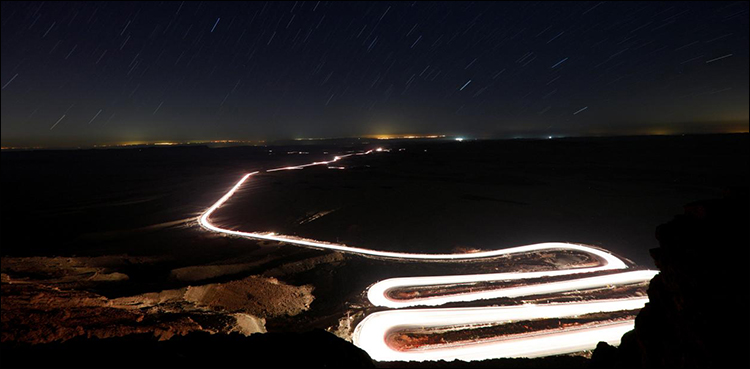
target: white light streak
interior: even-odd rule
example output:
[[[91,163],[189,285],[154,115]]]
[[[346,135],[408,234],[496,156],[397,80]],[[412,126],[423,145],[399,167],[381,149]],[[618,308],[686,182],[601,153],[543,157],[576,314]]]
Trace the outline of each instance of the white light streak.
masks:
[[[66,115],[64,113],[53,126],[51,126],[49,130],[53,130],[56,126],[57,125],[64,119]]]
[[[378,22],[382,21],[382,20],[388,12],[390,10],[391,6],[389,6],[381,16]]]
[[[152,114],[153,115],[155,115],[161,107],[163,105],[164,101],[162,101],[155,110]]]
[[[650,270],[642,270],[562,281],[533,285],[494,289],[469,293],[437,296],[404,300],[394,300],[387,296],[388,291],[397,288],[410,287],[498,281],[507,281],[536,278],[568,275],[606,270],[625,268],[620,262],[597,267],[546,271],[541,272],[503,273],[463,275],[395,278],[383,280],[371,286],[368,290],[367,295],[369,300],[373,305],[394,308],[399,308],[415,306],[437,306],[452,302],[463,302],[507,297],[511,298],[516,297],[598,288],[610,285],[621,285],[645,282],[650,280],[658,272]],[[531,245],[540,246],[539,250],[556,248],[554,243]],[[579,246],[581,251],[585,250],[587,246],[579,245],[561,244],[567,246]],[[613,255],[608,255],[611,259],[615,259]]]
[[[564,33],[564,31],[561,32],[548,41],[547,44],[548,44],[556,39]]]
[[[410,48],[412,48],[421,40],[422,36],[421,34],[411,46]]]
[[[733,54],[729,54],[716,58],[706,61],[705,64],[706,64],[723,59],[733,56]]]
[[[44,34],[42,37],[43,38],[45,38],[50,31],[51,31],[54,26],[55,26],[56,22],[53,22],[52,24]]]
[[[470,84],[472,80],[468,80],[460,89],[459,91],[461,91]]]
[[[501,340],[478,341],[474,343],[463,343],[409,351],[398,351],[388,346],[385,339],[390,330],[397,328],[419,328],[442,327],[453,325],[468,325],[550,318],[560,318],[600,312],[640,309],[648,302],[648,298],[634,298],[623,300],[608,300],[580,303],[565,303],[541,305],[528,304],[519,306],[440,309],[395,310],[374,313],[366,317],[355,329],[352,339],[354,344],[363,349],[375,360],[381,361],[472,360],[482,360],[494,357],[533,357],[553,355],[593,349],[600,340],[617,345],[622,335],[633,328],[633,319],[612,324],[603,324],[594,328],[582,329],[578,328],[556,329],[545,332],[536,332],[532,335],[519,335]]]
[[[129,20],[126,25],[123,29],[120,34],[120,36],[122,36],[129,26],[131,22],[130,20]]]
[[[3,86],[1,89],[5,89],[18,75],[18,73],[17,73],[4,85]]]
[[[604,259],[608,263],[602,267],[590,268],[586,270],[577,268],[577,272],[627,268],[621,260],[606,252],[589,246],[565,243],[550,242],[490,251],[459,254],[421,254],[381,251],[354,247],[340,244],[266,233],[254,232],[246,232],[226,229],[215,226],[209,220],[210,215],[232,196],[237,189],[252,175],[260,173],[257,171],[246,175],[223,197],[199,217],[199,224],[205,228],[217,232],[248,238],[282,242],[309,247],[384,258],[420,260],[462,260],[488,258],[517,253],[529,252],[552,249],[577,250],[592,253]],[[338,156],[330,161],[313,162],[308,164],[270,169],[265,172],[273,172],[287,170],[297,170],[316,165],[326,165],[349,156],[370,154],[374,150],[370,150],[364,153],[349,154]],[[557,271],[565,274],[569,273],[566,271]]]
[[[98,64],[107,52],[107,50],[104,50],[104,51],[100,57],[98,59],[95,64],[95,65],[99,65]]]
[[[89,124],[91,124],[99,115],[103,110],[104,109],[100,109],[95,115],[88,123]]]
[[[568,57],[567,57],[563,59],[551,67],[550,69],[553,69],[567,60],[568,60]]]

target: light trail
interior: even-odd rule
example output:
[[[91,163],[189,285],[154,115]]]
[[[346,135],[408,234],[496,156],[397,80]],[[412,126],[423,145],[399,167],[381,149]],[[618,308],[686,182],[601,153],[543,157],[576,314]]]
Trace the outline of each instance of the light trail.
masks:
[[[591,328],[553,329],[532,334],[512,336],[506,339],[500,339],[450,345],[442,345],[437,347],[405,351],[395,350],[388,345],[385,338],[394,328],[421,328],[478,325],[490,323],[507,323],[526,320],[567,317],[603,312],[640,309],[649,301],[646,297],[621,300],[609,300],[581,303],[565,303],[555,304],[473,308],[396,310],[373,313],[366,317],[356,328],[352,338],[355,345],[364,349],[374,359],[380,361],[475,360],[503,357],[534,357],[560,354],[593,349],[600,340],[617,345],[622,335],[633,328],[633,320],[604,324]]]
[[[340,244],[299,238],[271,233],[237,231],[218,227],[209,221],[211,214],[231,198],[250,176],[261,173],[257,170],[242,177],[232,189],[209,208],[199,217],[199,223],[202,227],[216,232],[248,238],[283,242],[303,246],[384,258],[420,260],[464,260],[490,258],[514,254],[554,249],[583,251],[597,256],[605,260],[606,264],[600,267],[575,269],[575,271],[552,271],[539,273],[549,273],[541,276],[549,276],[614,269],[622,269],[628,267],[620,259],[605,251],[590,246],[556,242],[542,243],[497,250],[472,253],[454,254],[422,254],[380,251],[349,246]],[[363,153],[340,155],[329,161],[324,161],[295,166],[290,166],[266,170],[266,172],[273,172],[287,170],[297,170],[316,165],[327,165],[353,155],[368,155],[376,150],[370,150]]]
[[[388,291],[394,288],[453,284],[526,279],[561,275],[578,274],[585,270],[589,271],[594,268],[584,268],[541,272],[479,274],[469,275],[393,278],[381,281],[368,288],[367,296],[372,305],[393,308],[401,308],[415,306],[437,306],[452,302],[464,302],[507,297],[509,298],[597,288],[618,285],[624,285],[645,282],[654,277],[658,272],[649,270],[642,270],[562,281],[516,287],[499,288],[483,291],[432,297],[410,299],[403,301],[393,299],[388,296]]]
[[[555,242],[541,243],[498,250],[458,254],[421,254],[381,251],[272,233],[250,232],[221,228],[210,222],[210,216],[233,196],[250,177],[261,172],[257,171],[245,175],[223,196],[198,218],[199,224],[208,230],[240,237],[281,242],[301,246],[356,254],[368,257],[408,260],[443,261],[461,261],[492,258],[539,251],[560,250],[584,252],[598,257],[602,262],[598,266],[530,272],[514,272],[442,276],[393,278],[374,283],[367,291],[368,300],[374,305],[398,309],[413,306],[436,306],[448,303],[548,294],[648,282],[657,272],[649,270],[628,271],[588,277],[586,273],[627,269],[628,265],[616,256],[602,249],[585,245]],[[592,349],[600,341],[618,345],[621,335],[633,328],[633,320],[575,328],[558,329],[517,335],[501,339],[486,340],[407,351],[396,350],[387,345],[386,338],[388,333],[398,327],[439,327],[506,322],[535,319],[567,317],[598,312],[610,312],[639,309],[647,302],[647,298],[638,297],[602,301],[476,308],[429,309],[383,311],[369,315],[356,326],[352,339],[355,345],[366,350],[374,360],[479,360],[501,357],[528,357],[554,355]],[[578,276],[570,280],[451,294],[401,300],[388,297],[388,291],[398,288],[428,286],[447,286],[465,283],[508,281],[561,276]],[[336,156],[331,160],[265,170],[269,172],[298,170],[317,165],[327,165],[352,156],[366,155],[385,150],[377,149],[364,152]]]

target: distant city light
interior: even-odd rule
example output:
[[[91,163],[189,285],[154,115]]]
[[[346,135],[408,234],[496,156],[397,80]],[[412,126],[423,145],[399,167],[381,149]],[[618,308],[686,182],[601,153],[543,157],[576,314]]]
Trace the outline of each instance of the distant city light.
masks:
[[[366,138],[374,138],[379,140],[402,139],[432,139],[445,138],[445,135],[375,135],[373,136],[363,136]]]
[[[457,137],[456,139],[455,137],[455,140],[460,142],[464,140],[465,139],[461,137]]]

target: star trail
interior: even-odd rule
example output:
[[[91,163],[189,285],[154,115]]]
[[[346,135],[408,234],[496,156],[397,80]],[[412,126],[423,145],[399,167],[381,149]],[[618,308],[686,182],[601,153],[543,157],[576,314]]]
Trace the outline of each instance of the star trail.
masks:
[[[2,2],[2,27],[2,146],[68,146],[140,142],[206,140],[253,140],[407,134],[432,134],[482,138],[748,132],[748,2],[404,2],[117,2]]]

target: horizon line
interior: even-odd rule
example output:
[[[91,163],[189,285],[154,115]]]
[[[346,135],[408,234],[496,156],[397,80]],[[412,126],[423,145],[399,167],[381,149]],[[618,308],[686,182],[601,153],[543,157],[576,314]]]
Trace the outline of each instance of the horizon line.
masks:
[[[429,140],[470,141],[539,140],[589,138],[611,138],[696,136],[749,134],[748,130],[743,131],[717,132],[695,132],[608,134],[553,135],[545,134],[526,134],[499,136],[488,135],[478,136],[450,134],[431,134],[419,135],[415,134],[397,135],[372,135],[341,137],[323,137],[283,138],[268,140],[242,140],[238,139],[200,140],[171,141],[165,140],[138,141],[107,144],[95,144],[60,146],[55,145],[23,146],[4,145],[0,147],[2,151],[68,150],[121,149],[152,147],[174,147],[197,146],[224,145],[214,148],[231,147],[264,146],[278,146],[287,145],[291,142],[304,142],[350,140],[360,140],[365,139],[382,141]]]

